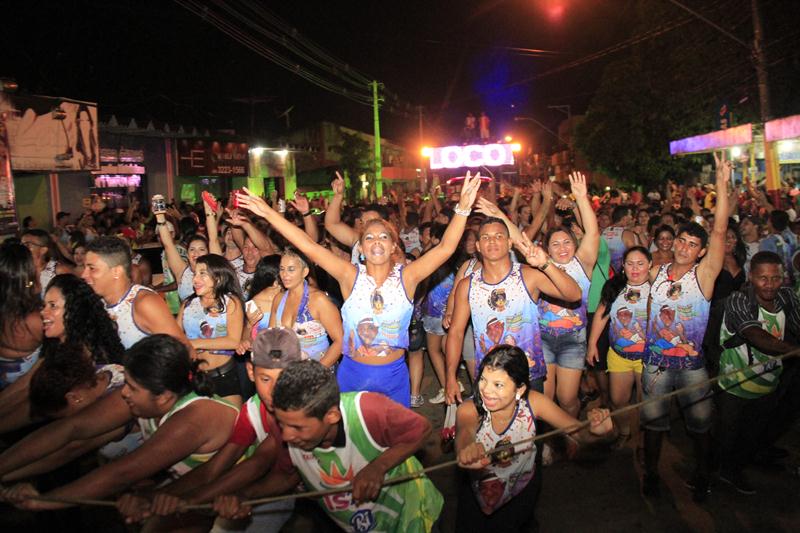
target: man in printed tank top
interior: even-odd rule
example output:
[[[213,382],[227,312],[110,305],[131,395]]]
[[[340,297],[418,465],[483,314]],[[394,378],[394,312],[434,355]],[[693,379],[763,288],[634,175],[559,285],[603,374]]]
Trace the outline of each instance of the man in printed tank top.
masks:
[[[541,344],[537,304],[541,292],[566,302],[578,301],[581,297],[581,288],[564,270],[550,265],[552,261],[543,249],[535,245],[523,234],[522,241],[514,242],[530,266],[512,263],[510,256],[511,246],[508,229],[502,219],[489,217],[480,224],[476,246],[482,257],[482,269],[459,281],[455,289],[454,310],[446,343],[446,397],[448,405],[462,400],[456,376],[461,355],[465,330],[471,316],[475,343],[476,368],[485,354],[498,344],[511,344],[521,347],[528,358],[532,388],[541,392],[546,370]]]
[[[650,311],[647,332],[647,350],[643,359],[642,387],[645,401],[664,395],[673,390],[696,384],[700,386],[678,396],[688,431],[694,442],[696,469],[692,479],[686,484],[692,489],[695,501],[703,501],[708,495],[710,435],[712,407],[709,396],[710,390],[701,343],[708,323],[710,303],[715,281],[723,266],[728,218],[729,201],[726,193],[731,172],[731,164],[716,156],[716,190],[724,193],[718,195],[713,229],[709,235],[699,224],[691,223],[679,227],[674,243],[674,262],[651,269]],[[646,496],[657,496],[659,492],[658,462],[664,433],[670,428],[669,411],[670,399],[644,404],[640,412],[641,424],[644,429],[645,471],[642,490]]]
[[[167,334],[183,342],[190,349],[190,354],[195,354],[193,349],[171,314],[164,300],[149,288],[133,284],[131,280],[131,252],[126,242],[116,237],[105,236],[96,239],[88,245],[84,269],[81,276],[104,301],[111,317],[117,324],[120,337],[124,347],[129,348],[139,340],[147,336],[159,333]]]

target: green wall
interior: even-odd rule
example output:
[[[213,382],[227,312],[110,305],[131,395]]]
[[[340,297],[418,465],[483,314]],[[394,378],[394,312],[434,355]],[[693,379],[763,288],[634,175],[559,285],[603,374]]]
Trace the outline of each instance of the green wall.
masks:
[[[47,230],[52,229],[49,183],[49,174],[14,173],[14,183],[19,224],[21,229],[23,219],[27,216],[32,216],[37,222],[39,227]]]

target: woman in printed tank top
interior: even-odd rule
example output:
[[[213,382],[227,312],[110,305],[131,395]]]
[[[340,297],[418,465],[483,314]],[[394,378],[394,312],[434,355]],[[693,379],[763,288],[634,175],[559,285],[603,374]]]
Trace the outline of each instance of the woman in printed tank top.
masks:
[[[478,394],[460,405],[457,412],[456,437],[455,445],[459,465],[469,473],[469,481],[459,485],[456,531],[526,531],[534,517],[534,502],[541,483],[535,476],[536,445],[530,442],[517,445],[513,449],[487,455],[494,448],[528,439],[536,435],[536,420],[542,420],[556,428],[567,428],[580,422],[560,408],[545,395],[529,389],[529,369],[526,354],[518,347],[501,344],[490,351],[481,362],[478,373]],[[592,435],[603,436],[614,431],[608,409],[593,409],[586,414],[591,423],[590,428],[570,434],[581,441],[592,439]]]
[[[645,353],[648,322],[648,301],[650,292],[649,271],[652,264],[652,258],[648,248],[637,246],[626,251],[623,257],[623,271],[605,283],[589,336],[586,359],[591,367],[599,360],[598,341],[606,325],[611,321],[609,332],[608,368],[610,388],[610,399],[614,410],[619,409],[629,404],[633,387],[636,388],[637,402],[642,398],[642,359]],[[635,411],[617,421],[620,428],[620,435],[616,447],[624,446],[631,437],[631,426],[640,415]],[[632,440],[640,446],[638,437]]]
[[[267,220],[270,224],[314,263],[320,266],[338,281],[345,301],[342,312],[344,330],[343,349],[344,357],[339,367],[337,375],[342,392],[361,390],[383,393],[406,407],[410,405],[409,373],[404,359],[409,343],[408,332],[413,308],[412,299],[418,284],[430,275],[455,252],[480,185],[480,176],[465,178],[456,212],[440,243],[422,256],[406,265],[396,263],[394,258],[399,237],[392,223],[379,219],[371,221],[362,228],[360,242],[365,264],[355,265],[341,258],[315,242],[301,229],[293,224],[272,208],[261,198],[250,195],[247,191],[238,198],[240,206]]]
[[[544,384],[544,393],[551,399],[557,398],[559,405],[572,416],[577,416],[580,406],[578,394],[582,372],[585,365],[587,312],[586,308],[590,285],[591,275],[598,257],[600,234],[599,226],[588,196],[585,176],[578,171],[569,176],[575,206],[563,198],[560,202],[577,209],[583,228],[583,238],[579,241],[571,228],[562,226],[551,229],[545,236],[544,246],[556,265],[573,278],[581,289],[581,300],[576,302],[565,302],[543,295],[539,299],[539,321],[544,356],[547,366],[547,378]]]
[[[334,368],[341,355],[343,333],[341,316],[337,308],[323,291],[310,286],[307,278],[310,272],[308,260],[294,249],[288,248],[281,257],[279,274],[281,282],[285,290],[273,299],[270,327],[282,326],[294,330],[300,340],[302,351],[305,357],[319,361],[328,368]]]
[[[194,292],[181,306],[178,317],[178,322],[189,341],[195,349],[198,359],[204,361],[200,369],[208,374],[214,386],[215,393],[238,405],[241,401],[241,388],[233,355],[240,342],[244,321],[244,305],[240,287],[234,269],[226,259],[216,254],[209,254],[197,259],[193,282]]]

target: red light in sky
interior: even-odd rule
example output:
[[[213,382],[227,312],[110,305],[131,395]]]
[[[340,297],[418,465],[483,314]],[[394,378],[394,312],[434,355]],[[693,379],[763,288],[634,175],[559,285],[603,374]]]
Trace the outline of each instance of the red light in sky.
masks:
[[[559,21],[563,16],[565,12],[566,8],[565,4],[565,0],[545,0],[544,2],[543,9],[549,19],[553,21]]]

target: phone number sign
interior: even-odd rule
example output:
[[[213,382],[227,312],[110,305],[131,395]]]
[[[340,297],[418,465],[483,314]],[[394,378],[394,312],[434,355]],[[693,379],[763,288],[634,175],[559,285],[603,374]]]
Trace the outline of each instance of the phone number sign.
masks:
[[[183,139],[178,142],[178,174],[184,176],[215,176],[244,177],[249,175],[249,156],[247,143],[225,142],[203,139]]]

